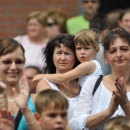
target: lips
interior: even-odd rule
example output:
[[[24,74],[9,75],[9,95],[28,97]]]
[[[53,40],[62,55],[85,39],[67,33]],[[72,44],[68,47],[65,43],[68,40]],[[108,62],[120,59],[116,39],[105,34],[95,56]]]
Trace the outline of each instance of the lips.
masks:
[[[7,72],[8,75],[12,77],[14,77],[18,75],[18,72],[13,73],[9,73]]]
[[[117,60],[116,63],[124,63],[124,60]]]
[[[61,65],[66,65],[68,63],[58,63]]]
[[[57,128],[54,130],[65,130],[61,127]]]

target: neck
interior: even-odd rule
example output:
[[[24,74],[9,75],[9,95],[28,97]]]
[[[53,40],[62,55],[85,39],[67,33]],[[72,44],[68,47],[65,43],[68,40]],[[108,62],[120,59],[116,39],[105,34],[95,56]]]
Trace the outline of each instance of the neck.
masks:
[[[37,44],[45,44],[47,42],[47,38],[46,38],[42,36],[39,36],[35,37],[29,37],[29,39],[32,43]]]
[[[59,32],[55,32],[53,36],[51,37],[53,38],[62,33]]]
[[[20,91],[19,83],[15,84],[7,84],[8,89],[7,94],[10,99],[13,99],[13,95],[12,90],[13,86],[16,90],[18,94]]]
[[[123,77],[124,79],[124,84],[130,84],[130,73],[127,69],[127,71],[121,70],[117,70],[119,71],[112,71],[112,75],[115,80],[116,78],[117,77],[121,77],[119,78]]]
[[[93,15],[91,14],[85,13],[84,17],[89,21],[92,19]]]

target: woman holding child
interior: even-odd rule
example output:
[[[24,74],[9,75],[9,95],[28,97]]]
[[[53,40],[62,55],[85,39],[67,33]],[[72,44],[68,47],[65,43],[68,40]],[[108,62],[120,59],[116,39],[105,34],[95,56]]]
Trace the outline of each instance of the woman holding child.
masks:
[[[36,88],[38,93],[43,90],[46,89],[55,89],[59,91],[65,95],[68,99],[70,105],[68,114],[69,116],[69,120],[72,118],[74,109],[76,108],[79,95],[82,85],[86,79],[93,75],[101,75],[102,73],[100,64],[95,60],[95,56],[98,51],[98,34],[93,30],[81,30],[75,37],[76,44],[75,42],[74,44],[74,36],[66,34],[62,34],[57,36],[57,37],[51,39],[48,43],[45,50],[45,54],[47,66],[45,68],[45,73],[49,73],[47,74],[38,75],[33,79],[35,80],[39,79],[44,78],[44,80],[42,80],[38,83]],[[81,64],[75,68],[78,62],[77,59],[83,64]],[[84,76],[78,82],[77,78],[81,76]],[[76,59],[75,52],[76,51],[77,58]]]
[[[80,94],[79,100],[78,101],[78,105],[74,113],[74,117],[72,119],[70,123],[73,130],[86,129],[84,128],[88,129],[103,130],[105,121],[107,121],[110,117],[114,117],[118,115],[121,115],[130,117],[130,68],[130,34],[124,30],[122,29],[116,29],[112,31],[104,38],[103,42],[104,50],[105,50],[104,55],[106,63],[107,63],[111,66],[112,72],[112,73],[106,76],[104,76],[97,90],[94,95],[92,93],[96,80],[97,82],[98,76],[95,76],[90,78],[85,82]]]

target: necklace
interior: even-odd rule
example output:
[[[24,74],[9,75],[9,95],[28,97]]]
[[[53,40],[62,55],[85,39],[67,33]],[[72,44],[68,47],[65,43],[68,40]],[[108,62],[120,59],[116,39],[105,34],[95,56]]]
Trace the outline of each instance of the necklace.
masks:
[[[8,101],[12,103],[13,101],[14,103],[14,99],[10,100],[12,99],[8,98]]]

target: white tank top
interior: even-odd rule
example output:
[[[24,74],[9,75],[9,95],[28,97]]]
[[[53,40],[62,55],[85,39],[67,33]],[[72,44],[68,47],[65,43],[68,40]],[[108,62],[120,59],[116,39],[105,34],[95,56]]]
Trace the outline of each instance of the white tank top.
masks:
[[[84,83],[89,77],[96,76],[103,75],[103,74],[100,63],[96,60],[92,60],[91,62],[94,62],[96,65],[96,69],[94,73],[90,75],[86,75],[79,78],[79,81],[78,81],[81,88],[82,88],[82,87]]]
[[[78,102],[79,94],[75,97],[71,98],[70,98],[65,95],[64,95],[68,100],[69,103],[68,116],[69,121],[73,116],[73,114]],[[60,91],[56,85],[56,84],[49,81],[45,79],[42,80],[44,80],[49,84],[51,88],[60,92]]]

